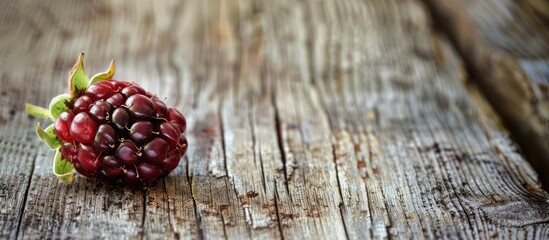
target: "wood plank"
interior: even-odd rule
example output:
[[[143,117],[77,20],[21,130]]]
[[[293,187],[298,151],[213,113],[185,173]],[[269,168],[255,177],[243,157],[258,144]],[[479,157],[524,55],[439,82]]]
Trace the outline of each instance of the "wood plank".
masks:
[[[543,200],[548,195],[539,188],[532,170],[527,164],[518,164],[514,146],[509,144],[509,137],[474,107],[475,103],[470,101],[461,82],[466,78],[463,67],[448,45],[432,35],[424,9],[415,1],[401,1],[349,6],[342,4],[310,4],[310,16],[304,17],[305,28],[291,21],[290,17],[280,18],[290,30],[280,35],[292,37],[284,38],[288,51],[286,61],[297,69],[312,69],[312,77],[306,72],[295,78],[310,91],[311,98],[319,97],[328,115],[334,136],[337,170],[340,183],[355,183],[342,186],[344,221],[352,231],[349,235],[363,236],[357,225],[368,221],[357,221],[363,203],[352,201],[354,196],[364,195],[362,189],[357,190],[361,179],[356,176],[357,166],[363,164],[363,180],[367,193],[374,236],[411,237],[451,237],[472,238],[482,232],[491,236],[502,230],[500,225],[492,223],[504,213],[508,213],[505,228],[511,229],[519,236],[547,231],[545,211],[548,205]],[[348,164],[354,156],[345,153],[354,150],[351,141],[366,148],[365,163]],[[360,16],[361,7],[370,14],[358,26],[351,23],[357,19],[345,16]],[[307,112],[300,117],[322,122],[322,117]],[[475,220],[495,230],[480,230],[471,222]],[[530,215],[526,218],[512,217],[515,210]],[[299,92],[299,87],[291,85],[286,92]],[[531,218],[540,219],[533,227],[529,225]],[[474,187],[478,182],[486,183],[489,187]],[[312,35],[307,38],[302,29],[308,29]],[[404,176],[413,173],[417,174],[408,181]],[[509,204],[517,201],[521,204],[510,204],[519,209],[511,209]],[[492,201],[493,196],[500,196],[502,200]],[[491,202],[487,206],[480,202]]]
[[[537,171],[545,189],[549,189],[549,175],[545,173],[549,170],[549,45],[547,41],[549,37],[549,28],[547,24],[549,17],[549,6],[546,1],[529,0],[525,1],[497,0],[479,1],[465,0],[453,1],[438,1],[428,0],[427,2],[431,7],[442,26],[451,36],[470,67],[475,73],[475,80],[483,87],[488,98],[510,127],[513,134],[532,165]]]
[[[18,98],[12,98],[12,94],[8,94],[8,92],[23,90],[11,88],[4,80],[0,85],[1,92],[0,101],[4,105],[0,110],[0,132],[2,133],[0,137],[0,238],[13,239],[16,237],[20,227],[20,219],[24,208],[32,174],[34,169],[34,163],[38,153],[27,150],[37,148],[37,143],[32,140],[35,136],[32,123],[18,110],[22,106],[16,102]]]
[[[0,32],[7,33],[0,41],[0,90],[7,92],[0,96],[1,111],[0,140],[0,183],[2,187],[0,221],[1,235],[6,238],[59,238],[246,239],[287,239],[316,238],[345,239],[395,238],[549,238],[548,194],[539,188],[538,179],[484,99],[470,86],[461,61],[445,40],[433,33],[428,15],[421,3],[416,0],[292,2],[252,1],[174,1],[135,4],[119,1],[86,3],[80,2],[58,8],[57,2],[45,4],[27,1],[3,5],[10,10],[0,25]],[[75,184],[67,186],[60,183],[50,174],[52,152],[35,140],[32,128],[35,121],[12,109],[21,109],[25,101],[47,106],[48,99],[65,89],[63,78],[79,51],[86,51],[90,72],[99,72],[110,58],[117,58],[119,79],[133,79],[184,112],[188,121],[189,150],[181,165],[167,178],[143,189],[115,188],[96,181],[79,178]],[[26,86],[45,86],[41,89],[25,91]]]
[[[18,99],[23,96],[30,100],[36,101],[40,98],[37,90],[26,91],[24,81],[16,80],[33,78],[33,72],[14,72],[8,75],[6,71],[11,71],[13,66],[8,59],[9,53],[2,48],[0,55],[0,67],[2,74],[0,80],[0,114],[0,225],[0,238],[13,239],[17,237],[21,224],[21,217],[25,208],[27,194],[34,169],[34,164],[39,152],[29,151],[27,149],[34,149],[39,145],[34,140],[34,122],[29,121],[28,117],[19,110],[24,106]],[[17,39],[7,34],[17,30],[17,15],[10,10],[17,6],[11,1],[0,10],[1,21],[0,34],[5,36],[0,41],[3,46]],[[43,72],[47,74],[52,72]]]
[[[277,188],[278,193],[278,213],[284,237],[292,239],[308,236],[314,239],[322,238],[337,239],[344,239],[347,235],[340,213],[339,205],[341,201],[330,139],[331,137],[326,116],[322,111],[319,97],[313,89],[307,83],[308,79],[305,74],[308,70],[301,60],[306,56],[306,49],[300,44],[304,33],[304,10],[302,5],[277,4],[273,2],[262,7],[266,12],[266,18],[265,43],[266,78],[273,86],[277,125],[282,156],[284,164],[285,188]]]
[[[232,183],[248,228],[250,239],[278,239],[283,238],[283,234],[277,213],[279,190],[284,188],[284,177],[281,171],[283,164],[278,146],[276,127],[276,119],[274,106],[272,102],[273,94],[265,79],[263,56],[263,27],[262,20],[264,13],[260,4],[252,2],[246,2],[231,7],[236,9],[235,15],[238,21],[237,27],[230,27],[220,23],[228,33],[225,41],[230,42],[236,49],[236,58],[231,62],[234,71],[230,89],[222,99],[220,109],[223,126],[223,133],[225,157],[227,174]]]

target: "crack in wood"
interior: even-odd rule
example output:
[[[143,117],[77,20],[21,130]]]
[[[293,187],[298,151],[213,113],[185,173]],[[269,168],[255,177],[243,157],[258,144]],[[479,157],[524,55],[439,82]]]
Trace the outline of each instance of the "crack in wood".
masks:
[[[147,213],[147,187],[143,187],[141,188],[142,194],[142,205],[143,203],[142,210],[141,228],[140,231],[141,239],[145,239],[146,237],[145,228],[145,224]]]
[[[283,163],[283,169],[282,169],[284,177],[284,184],[286,192],[288,195],[291,201],[292,201],[292,195],[289,189],[289,182],[287,168],[287,160],[284,146],[283,133],[281,120],[276,105],[276,100],[274,99],[276,94],[273,94],[273,98],[272,102],[275,106],[274,110],[275,114],[274,114],[276,129],[278,145],[279,151],[281,155],[281,159]]]
[[[25,190],[23,200],[22,198],[23,203],[20,211],[19,216],[17,227],[15,234],[16,239],[22,238],[23,237],[23,233],[21,231],[21,235],[20,237],[20,232],[22,225],[23,219],[23,215],[25,211],[25,209],[27,205],[27,197],[29,193],[29,190],[31,186],[32,177],[34,172],[34,168],[36,160],[38,157],[38,153],[33,157],[33,161],[31,171],[28,177],[27,186]]]
[[[278,198],[279,198],[279,194],[277,188],[277,182],[275,178],[274,180],[274,185],[273,183],[274,189],[274,194],[275,192],[274,199],[274,203],[275,211],[277,219],[278,230],[280,235],[281,240],[285,240],[284,236],[281,219],[280,216]]]
[[[185,172],[190,191],[190,195],[192,200],[195,218],[197,225],[196,223],[197,228],[198,236],[201,240],[205,238],[204,233],[202,229],[202,220],[201,216],[198,211],[196,200],[194,194],[195,196],[193,185],[193,178],[190,173],[190,165],[188,162],[186,165],[187,168]]]
[[[261,174],[261,180],[263,189],[263,193],[266,194],[267,190],[267,186],[266,181],[265,172],[262,154],[261,153],[257,154],[256,153],[255,148],[256,150],[256,136],[257,132],[256,131],[254,121],[255,123],[255,116],[252,111],[252,109],[248,110],[249,125],[251,129],[252,145],[254,161],[254,163],[258,157],[259,159]],[[257,146],[257,148],[261,148],[261,146]]]

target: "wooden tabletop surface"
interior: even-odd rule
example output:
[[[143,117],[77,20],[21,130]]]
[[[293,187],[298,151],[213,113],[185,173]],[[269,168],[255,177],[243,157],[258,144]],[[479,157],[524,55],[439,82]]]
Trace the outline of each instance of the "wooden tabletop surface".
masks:
[[[0,239],[202,239],[368,239],[372,238],[549,239],[549,194],[540,187],[549,156],[544,154],[549,133],[548,108],[549,57],[544,24],[516,19],[547,20],[543,1],[529,0],[526,7],[507,0],[489,0],[494,6],[480,6],[469,0],[421,1],[417,0],[281,1],[18,1],[0,0]],[[189,150],[175,171],[164,179],[144,188],[122,188],[79,176],[70,186],[59,181],[52,173],[53,152],[37,139],[34,128],[38,120],[23,112],[25,101],[47,107],[51,98],[66,91],[67,74],[80,52],[86,52],[86,70],[90,73],[104,71],[112,58],[118,62],[115,79],[135,81],[184,113],[188,122]],[[507,23],[485,16],[509,16],[514,23],[538,27],[542,35],[529,35],[529,45],[520,39],[520,27],[504,28],[514,38],[481,35]],[[514,113],[509,104],[515,99],[529,101]],[[535,9],[524,16],[508,9]],[[523,54],[518,45],[539,50]],[[516,114],[529,121],[513,122]],[[505,68],[517,59],[523,62]]]

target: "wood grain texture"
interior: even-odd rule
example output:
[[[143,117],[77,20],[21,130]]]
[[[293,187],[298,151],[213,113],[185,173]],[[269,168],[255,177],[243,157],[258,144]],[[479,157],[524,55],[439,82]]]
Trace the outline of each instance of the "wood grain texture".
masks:
[[[549,176],[545,173],[549,171],[549,42],[549,5],[547,1],[530,0],[524,1],[502,0],[475,1],[471,0],[445,1],[427,0],[443,29],[447,31],[452,37],[468,65],[475,73],[475,79],[485,91],[488,98],[510,127],[511,131],[526,154],[533,167],[537,170],[546,189],[549,189]]]
[[[513,238],[543,239],[549,237],[549,195],[540,188],[537,175],[526,162],[490,107],[469,82],[461,60],[446,41],[433,31],[428,14],[420,2],[413,0],[369,1],[173,1],[131,3],[123,1],[66,2],[3,1],[0,10],[0,92],[0,187],[0,238],[36,238],[195,239],[304,239],[439,238]],[[65,78],[77,54],[85,50],[87,72],[101,72],[111,58],[117,59],[117,78],[134,80],[183,112],[188,121],[189,150],[179,167],[165,179],[145,188],[117,188],[80,176],[72,186],[58,182],[50,173],[52,152],[34,139],[33,127],[37,120],[26,116],[21,110],[25,101],[47,106],[50,98],[65,90]]]

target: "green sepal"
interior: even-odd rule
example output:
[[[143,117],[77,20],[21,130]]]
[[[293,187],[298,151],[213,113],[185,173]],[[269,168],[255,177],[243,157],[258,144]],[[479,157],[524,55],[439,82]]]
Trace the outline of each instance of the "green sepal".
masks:
[[[90,80],[90,85],[91,85],[102,80],[111,80],[114,75],[115,71],[115,62],[116,61],[112,60],[106,72],[95,74]]]
[[[49,111],[54,120],[58,118],[60,114],[68,109],[67,103],[71,101],[71,96],[68,94],[62,94],[53,98],[49,106]]]
[[[59,149],[57,149],[56,152],[54,159],[53,172],[56,177],[64,182],[68,184],[72,183],[74,180],[74,175],[73,170],[74,168],[71,162],[64,158]]]
[[[61,142],[57,137],[54,132],[54,126],[53,124],[47,127],[45,130],[41,128],[40,123],[38,123],[36,128],[36,132],[40,139],[50,147],[50,149],[56,149],[60,147],[61,146]]]
[[[89,85],[89,79],[85,71],[83,64],[84,53],[80,53],[80,54],[77,61],[73,67],[69,75],[69,92],[72,97],[76,99],[79,95],[85,91]]]
[[[25,110],[27,113],[27,114],[40,118],[48,119],[53,120],[53,118],[48,110],[49,109],[42,108],[42,107],[27,103],[25,105]]]

